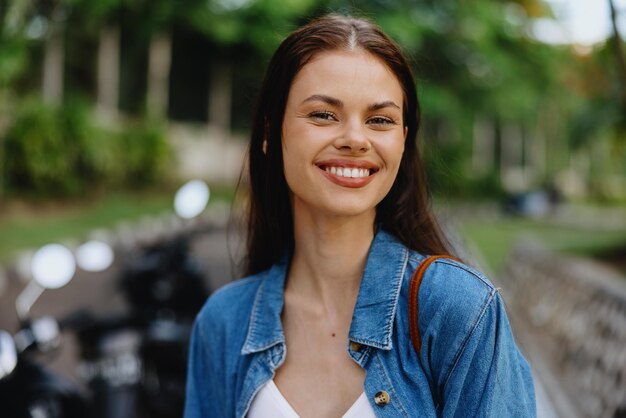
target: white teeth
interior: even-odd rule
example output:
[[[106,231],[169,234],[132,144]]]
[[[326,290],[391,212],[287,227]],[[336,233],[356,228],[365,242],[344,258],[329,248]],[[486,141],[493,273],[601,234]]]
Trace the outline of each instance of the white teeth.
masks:
[[[325,167],[325,171],[335,175],[339,177],[354,178],[362,178],[370,176],[370,169],[341,167]]]

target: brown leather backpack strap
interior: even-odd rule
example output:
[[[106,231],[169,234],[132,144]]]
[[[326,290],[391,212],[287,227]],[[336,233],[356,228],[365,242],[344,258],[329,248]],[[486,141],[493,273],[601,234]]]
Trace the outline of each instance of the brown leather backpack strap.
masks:
[[[410,284],[409,293],[409,312],[410,340],[418,356],[420,355],[421,345],[421,340],[419,331],[418,302],[419,289],[425,272],[432,263],[438,259],[443,258],[454,259],[453,257],[447,256],[430,256],[421,261],[414,273]]]

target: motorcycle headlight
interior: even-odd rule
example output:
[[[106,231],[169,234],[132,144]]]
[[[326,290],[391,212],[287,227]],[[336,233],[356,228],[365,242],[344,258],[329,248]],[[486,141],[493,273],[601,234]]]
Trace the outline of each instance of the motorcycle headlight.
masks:
[[[17,364],[17,352],[16,347],[13,340],[11,336],[8,332],[0,330],[0,380],[11,374],[15,368]]]
[[[36,344],[40,351],[45,352],[55,349],[59,346],[60,340],[60,332],[58,322],[53,317],[45,316],[32,321],[31,328]]]

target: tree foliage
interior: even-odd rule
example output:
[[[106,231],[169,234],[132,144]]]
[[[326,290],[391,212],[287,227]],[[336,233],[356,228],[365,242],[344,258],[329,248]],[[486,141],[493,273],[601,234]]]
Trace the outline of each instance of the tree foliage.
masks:
[[[309,19],[331,11],[368,17],[375,21],[400,44],[413,63],[424,113],[426,141],[438,141],[441,154],[433,164],[442,176],[451,171],[458,172],[458,190],[463,189],[473,147],[473,128],[479,120],[491,120],[497,141],[503,142],[502,127],[516,126],[527,135],[544,138],[549,168],[544,174],[549,176],[566,167],[571,153],[585,153],[598,141],[609,141],[618,158],[624,158],[626,144],[626,116],[620,106],[621,85],[613,51],[608,42],[586,51],[538,42],[532,37],[533,19],[553,17],[550,7],[542,0],[369,0],[356,2],[352,0],[109,0],[11,0],[0,5],[0,92],[26,95],[33,86],[23,80],[34,77],[39,62],[36,29],[57,11],[73,28],[67,35],[69,44],[79,37],[96,39],[101,26],[123,23],[124,59],[130,62],[144,62],[149,39],[157,33],[175,32],[181,28],[204,40],[204,49],[196,53],[209,55],[209,66],[219,61],[229,63],[233,69],[236,112],[235,128],[245,130],[251,103],[269,57],[286,34]],[[85,50],[81,55],[81,45],[91,45],[83,41],[70,48],[73,76],[77,73],[87,81],[68,83],[71,88],[83,89],[75,93],[90,96],[94,93],[84,86],[95,78],[88,75],[93,68],[94,51]],[[141,93],[144,89],[124,86],[123,98]],[[494,172],[489,172],[479,182],[493,184]],[[197,94],[206,94],[206,89],[198,89]],[[143,40],[129,42],[138,37]]]

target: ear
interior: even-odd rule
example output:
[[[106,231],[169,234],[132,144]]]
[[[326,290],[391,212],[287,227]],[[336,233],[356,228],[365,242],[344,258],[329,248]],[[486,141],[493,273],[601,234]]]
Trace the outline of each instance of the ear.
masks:
[[[408,132],[408,126],[404,126],[404,140],[406,140]]]
[[[269,122],[266,117],[265,119],[264,117],[264,133],[263,137],[264,137],[262,144],[262,151],[264,155],[267,155],[267,151],[269,134],[270,129],[269,128]]]

